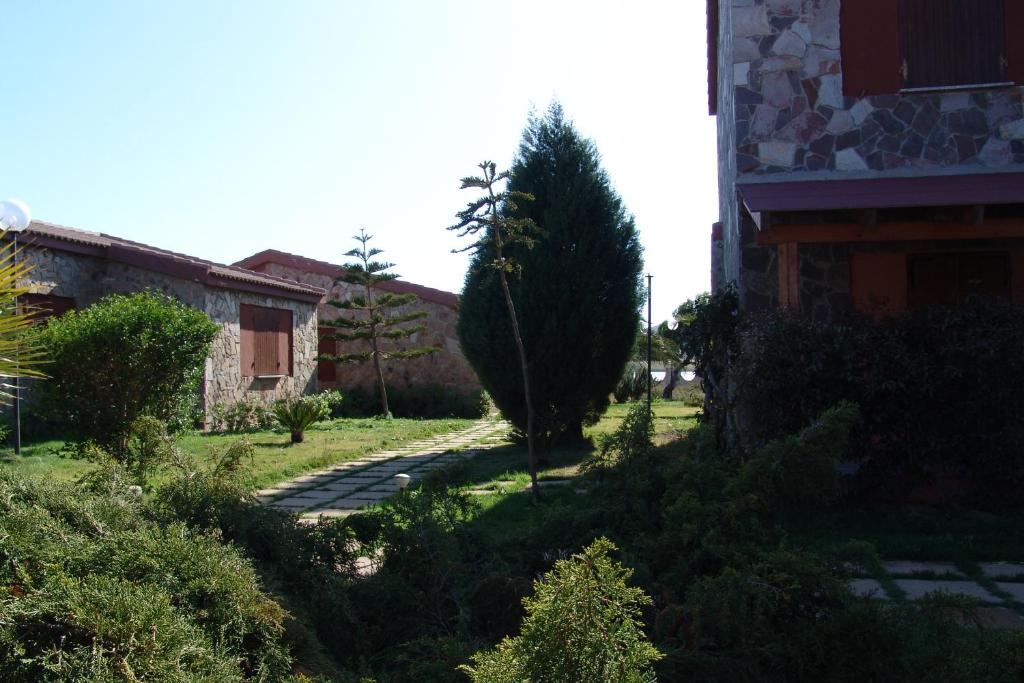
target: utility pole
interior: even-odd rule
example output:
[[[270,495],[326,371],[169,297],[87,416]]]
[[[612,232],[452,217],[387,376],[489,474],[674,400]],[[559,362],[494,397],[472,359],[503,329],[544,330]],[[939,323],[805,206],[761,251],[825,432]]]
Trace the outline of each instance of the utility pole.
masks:
[[[647,301],[648,305],[647,318],[647,400],[648,410],[651,411],[652,401],[652,300],[651,296],[652,288],[652,275],[647,273]]]

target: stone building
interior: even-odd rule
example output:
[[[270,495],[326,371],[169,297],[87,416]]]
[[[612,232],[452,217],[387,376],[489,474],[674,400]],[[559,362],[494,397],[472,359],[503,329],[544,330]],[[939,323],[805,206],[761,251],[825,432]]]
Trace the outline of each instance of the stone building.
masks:
[[[710,107],[719,127],[720,221],[713,232],[713,288],[735,282],[745,309],[783,305],[826,319],[852,310],[882,316],[933,303],[956,303],[978,294],[1024,301],[1024,59],[1024,1],[1005,0],[708,0]]]
[[[438,385],[455,392],[467,393],[481,388],[476,375],[461,351],[455,329],[458,312],[458,295],[399,280],[379,283],[378,288],[386,292],[415,294],[419,300],[408,309],[427,312],[427,316],[417,323],[427,326],[425,330],[410,337],[408,343],[410,347],[435,346],[441,351],[418,358],[386,363],[383,368],[387,385],[402,388]],[[304,283],[327,291],[317,310],[320,322],[338,319],[344,312],[326,302],[333,300],[344,300],[361,293],[355,286],[336,282],[342,271],[342,266],[274,250],[266,250],[239,261],[235,265],[251,270]],[[324,361],[320,363],[318,374],[320,387],[359,387],[372,390],[376,381],[371,364],[338,364]],[[350,351],[364,351],[365,347],[352,343],[341,344],[324,339],[320,343],[320,352],[326,354]],[[334,328],[321,326],[321,336],[333,333]]]
[[[32,268],[26,283],[32,293],[24,296],[24,301],[55,314],[86,307],[111,292],[124,294],[146,290],[160,291],[208,314],[221,328],[207,362],[202,390],[207,420],[214,405],[252,398],[267,402],[278,398],[295,396],[316,390],[317,342],[316,306],[325,292],[319,288],[232,266],[226,266],[106,235],[35,221],[17,238],[22,255]]]

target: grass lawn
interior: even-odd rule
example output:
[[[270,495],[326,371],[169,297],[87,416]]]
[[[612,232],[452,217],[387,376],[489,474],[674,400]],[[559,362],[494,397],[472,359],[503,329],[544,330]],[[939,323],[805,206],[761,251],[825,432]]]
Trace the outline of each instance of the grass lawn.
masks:
[[[248,439],[255,446],[255,457],[249,468],[249,484],[255,489],[336,463],[357,458],[368,453],[387,449],[436,435],[467,428],[474,420],[454,419],[431,420],[401,419],[388,420],[343,418],[320,423],[308,429],[303,443],[291,445],[287,431],[268,430],[243,434],[223,434],[213,435],[194,432],[179,437],[178,446],[201,461],[209,461],[233,442],[243,438]],[[62,457],[59,453],[62,441],[44,441],[24,445],[21,458],[14,458],[11,447],[0,450],[0,467],[13,469],[28,475],[42,476],[64,481],[76,479],[93,467],[89,462]]]
[[[571,517],[580,500],[576,483],[554,486],[543,486],[541,505],[532,504],[530,494],[522,491],[529,483],[526,448],[516,443],[495,448],[460,465],[454,483],[472,490],[494,489],[495,494],[479,496],[480,511],[474,525],[483,536],[504,540],[529,537],[533,530],[551,521]],[[660,443],[677,438],[681,433],[695,426],[698,409],[679,402],[654,401],[656,441]],[[539,450],[538,454],[548,462],[542,465],[538,474],[541,481],[572,479],[579,477],[578,466],[592,451],[588,446]],[[597,424],[585,429],[585,435],[592,438],[612,432],[620,425],[631,404],[613,404]]]

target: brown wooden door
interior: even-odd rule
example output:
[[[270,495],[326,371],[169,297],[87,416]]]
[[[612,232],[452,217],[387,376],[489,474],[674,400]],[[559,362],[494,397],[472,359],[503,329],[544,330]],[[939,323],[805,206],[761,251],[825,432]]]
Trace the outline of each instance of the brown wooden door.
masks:
[[[334,328],[328,327],[320,327],[319,331],[318,354],[337,354],[337,342],[333,340],[323,338],[334,333]],[[320,360],[318,364],[318,380],[324,382],[333,382],[337,381],[337,363],[333,361]]]

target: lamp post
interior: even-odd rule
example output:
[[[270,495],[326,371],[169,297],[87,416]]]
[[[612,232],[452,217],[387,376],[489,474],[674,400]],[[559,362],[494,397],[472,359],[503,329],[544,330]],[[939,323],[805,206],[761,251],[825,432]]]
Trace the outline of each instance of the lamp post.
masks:
[[[652,323],[652,302],[651,298],[652,290],[652,274],[646,275],[647,283],[647,302],[648,306],[647,317],[647,403],[648,411],[651,411],[652,401],[652,335],[652,331],[651,327]]]
[[[17,267],[18,249],[17,240],[18,234],[28,228],[31,221],[31,211],[25,202],[15,199],[9,199],[0,202],[0,229],[12,234],[12,264]],[[20,379],[17,369],[13,381],[14,437],[14,449],[16,457],[21,455],[20,395]],[[14,303],[16,310],[18,304],[16,296]]]

